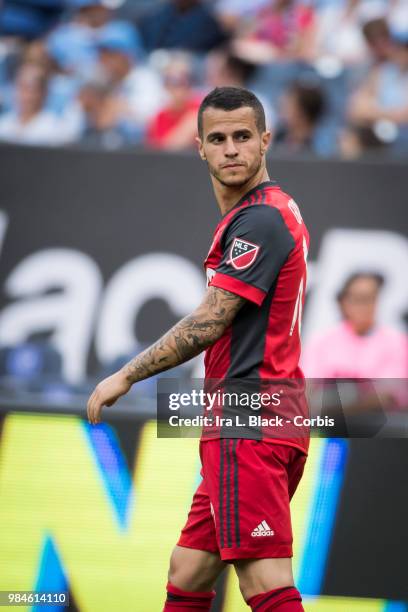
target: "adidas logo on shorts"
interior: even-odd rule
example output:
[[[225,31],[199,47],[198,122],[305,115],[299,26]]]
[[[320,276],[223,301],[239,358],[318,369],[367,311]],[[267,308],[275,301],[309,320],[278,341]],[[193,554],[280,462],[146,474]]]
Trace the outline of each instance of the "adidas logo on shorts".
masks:
[[[274,536],[275,534],[274,532],[269,526],[265,520],[264,520],[252,531],[251,536],[254,537],[259,537]]]

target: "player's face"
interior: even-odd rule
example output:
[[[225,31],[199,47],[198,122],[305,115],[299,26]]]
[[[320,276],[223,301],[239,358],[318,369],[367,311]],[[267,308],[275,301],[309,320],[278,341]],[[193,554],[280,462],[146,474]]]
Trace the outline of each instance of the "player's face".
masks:
[[[362,277],[357,279],[352,283],[343,297],[340,304],[343,315],[351,324],[356,333],[361,334],[366,333],[374,326],[376,317],[376,310],[379,294],[379,289],[376,281],[369,277]]]
[[[237,187],[242,186],[258,173],[264,164],[265,154],[270,141],[270,132],[259,133],[256,123],[255,114],[252,108],[244,107],[229,111],[209,107],[203,112],[203,132],[202,139],[198,139],[200,157],[207,162],[211,175],[224,186]]]

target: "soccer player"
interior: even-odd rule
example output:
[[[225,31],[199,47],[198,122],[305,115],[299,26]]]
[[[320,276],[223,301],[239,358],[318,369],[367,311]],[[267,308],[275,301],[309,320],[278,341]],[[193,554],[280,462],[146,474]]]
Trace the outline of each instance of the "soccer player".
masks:
[[[206,379],[270,380],[304,378],[298,364],[300,353],[300,322],[306,282],[306,261],[309,237],[297,205],[268,175],[265,158],[270,141],[262,105],[251,92],[241,88],[225,87],[213,90],[203,101],[198,112],[198,145],[200,157],[207,163],[216,198],[222,215],[205,262],[208,284],[202,303],[154,344],[137,356],[119,371],[99,383],[88,401],[88,418],[91,423],[99,423],[102,407],[111,405],[135,383],[185,362],[205,350]],[[301,478],[307,454],[307,442],[302,439],[222,439],[222,431],[218,438],[200,440],[203,479],[194,496],[187,521],[171,556],[164,612],[210,610],[215,581],[229,562],[234,564],[243,597],[253,611],[299,612],[303,610],[300,593],[294,586],[291,563],[292,539],[289,502]]]

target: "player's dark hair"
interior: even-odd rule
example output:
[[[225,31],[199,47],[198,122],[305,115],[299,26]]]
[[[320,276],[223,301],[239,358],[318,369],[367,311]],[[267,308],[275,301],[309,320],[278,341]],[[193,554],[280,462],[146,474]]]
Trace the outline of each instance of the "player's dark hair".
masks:
[[[249,107],[253,109],[256,123],[259,133],[266,131],[266,125],[264,108],[258,98],[251,92],[243,88],[233,87],[218,87],[213,90],[205,97],[200,106],[198,112],[198,133],[201,138],[203,134],[203,114],[207,108],[214,108],[226,111],[232,111],[244,107]]]
[[[378,292],[382,288],[385,282],[384,276],[379,273],[368,271],[359,271],[352,274],[348,277],[339,291],[336,296],[338,302],[342,301],[345,296],[353,283],[357,280],[364,278],[370,278],[376,282]]]

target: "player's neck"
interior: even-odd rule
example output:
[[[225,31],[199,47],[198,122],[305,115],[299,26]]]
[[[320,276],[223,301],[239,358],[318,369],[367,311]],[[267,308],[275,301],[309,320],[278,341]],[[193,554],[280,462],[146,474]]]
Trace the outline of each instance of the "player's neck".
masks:
[[[218,204],[222,215],[227,214],[239,201],[245,194],[258,185],[266,181],[270,180],[266,168],[261,168],[259,173],[258,173],[242,186],[234,187],[224,185],[213,179],[213,185],[216,198]]]

